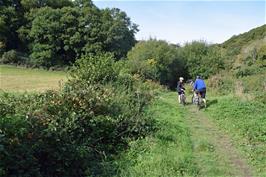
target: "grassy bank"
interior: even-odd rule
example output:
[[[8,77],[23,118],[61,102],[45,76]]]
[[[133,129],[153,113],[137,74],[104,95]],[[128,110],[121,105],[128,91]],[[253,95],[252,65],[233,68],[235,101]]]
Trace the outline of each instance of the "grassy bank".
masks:
[[[43,91],[49,89],[58,89],[61,81],[62,84],[67,79],[66,74],[65,72],[59,71],[50,71],[38,69],[21,68],[13,67],[15,66],[4,65],[0,65],[0,89],[6,91],[12,92],[29,91]]]
[[[260,102],[252,101],[248,101],[244,99],[240,99],[229,95],[230,96],[216,97],[212,98],[213,104],[207,110],[207,112],[210,116],[220,127],[233,137],[233,141],[236,147],[238,147],[248,159],[251,164],[257,169],[258,176],[266,176],[266,126],[266,105]]]

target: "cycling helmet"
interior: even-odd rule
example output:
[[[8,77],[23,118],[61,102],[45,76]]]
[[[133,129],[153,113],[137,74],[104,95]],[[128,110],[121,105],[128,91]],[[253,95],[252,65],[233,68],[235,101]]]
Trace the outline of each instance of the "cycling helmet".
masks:
[[[182,81],[185,79],[182,77],[180,77],[179,80]]]

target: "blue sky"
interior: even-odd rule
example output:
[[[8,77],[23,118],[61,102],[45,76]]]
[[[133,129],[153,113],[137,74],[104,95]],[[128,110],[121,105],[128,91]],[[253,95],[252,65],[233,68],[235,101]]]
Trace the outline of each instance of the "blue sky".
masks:
[[[211,43],[220,43],[228,39],[233,35],[242,33],[266,23],[266,5],[265,1],[249,1],[245,0],[239,1],[217,1],[213,0],[203,1],[183,1],[173,0],[169,1],[149,0],[144,1],[138,0],[133,1],[125,0],[94,0],[94,4],[100,8],[109,8],[116,7],[126,12],[133,22],[139,25],[139,31],[136,35],[137,40],[147,39],[151,37],[165,40],[172,43],[179,43],[183,44],[185,42],[195,40],[205,40]]]

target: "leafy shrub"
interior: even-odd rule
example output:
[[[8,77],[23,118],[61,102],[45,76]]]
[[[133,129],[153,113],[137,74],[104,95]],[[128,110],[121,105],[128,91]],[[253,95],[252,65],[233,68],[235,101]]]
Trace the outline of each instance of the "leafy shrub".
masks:
[[[233,93],[234,89],[234,82],[235,82],[232,76],[228,75],[222,76],[224,75],[218,74],[209,78],[208,81],[207,86],[213,91],[217,92],[217,94],[224,94]]]
[[[247,92],[253,93],[258,92],[262,93],[265,92],[265,87],[264,89],[265,85],[264,86],[265,82],[265,71],[260,74],[253,75],[242,78],[241,79],[243,82],[246,93]]]
[[[86,81],[90,83],[90,84],[94,84],[98,83],[103,84],[115,80],[118,74],[114,67],[114,59],[112,55],[110,54],[104,54],[100,56],[94,56],[90,55],[82,58],[76,62],[76,64],[73,68],[71,73],[71,77],[78,81]]]
[[[14,50],[10,50],[10,51],[3,53],[1,60],[1,63],[6,64],[10,64],[17,63],[19,61],[19,57],[16,51]]]
[[[99,175],[101,160],[111,158],[110,155],[118,152],[126,146],[129,139],[140,137],[145,135],[152,127],[152,121],[143,115],[143,110],[153,97],[154,93],[151,89],[151,83],[143,83],[139,78],[120,72],[115,65],[111,55],[106,54],[99,56],[92,56],[84,57],[78,61],[72,71],[72,79],[68,81],[61,91],[48,91],[44,93],[14,96],[8,94],[2,95],[0,104],[3,105],[0,117],[0,171],[7,176],[74,176]]]
[[[253,71],[249,68],[242,68],[238,69],[235,73],[236,77],[238,78],[248,76],[253,74]]]
[[[24,53],[18,52],[14,50],[10,50],[10,51],[4,53],[0,59],[0,63],[7,64],[16,64],[20,65],[27,64],[29,60],[26,54]]]

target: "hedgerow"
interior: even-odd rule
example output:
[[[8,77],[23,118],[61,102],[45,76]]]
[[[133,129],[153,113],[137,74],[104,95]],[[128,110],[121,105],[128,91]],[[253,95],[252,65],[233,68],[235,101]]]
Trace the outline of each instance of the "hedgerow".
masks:
[[[148,82],[144,82],[138,78],[127,74],[120,73],[118,68],[111,55],[107,55],[84,57],[77,62],[74,68],[71,72],[71,78],[60,91],[48,91],[44,93],[32,94],[26,94],[19,96],[13,96],[9,94],[2,95],[0,102],[1,107],[0,128],[0,172],[2,176],[83,176],[90,175],[97,176],[99,172],[96,168],[100,167],[101,162],[126,147],[128,140],[142,136],[152,129],[152,120],[144,116],[143,111],[144,107],[152,100],[154,93],[154,86]]]

